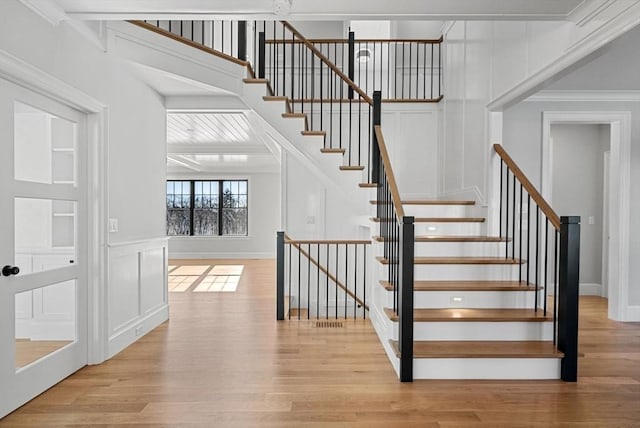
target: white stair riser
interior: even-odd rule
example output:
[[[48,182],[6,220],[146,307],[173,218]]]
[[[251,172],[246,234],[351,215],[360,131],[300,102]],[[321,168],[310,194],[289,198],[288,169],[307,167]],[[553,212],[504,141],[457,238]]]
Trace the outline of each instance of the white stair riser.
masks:
[[[473,206],[451,205],[412,205],[402,204],[406,215],[417,217],[484,217],[483,210],[480,208]]]
[[[561,359],[556,358],[414,358],[413,373],[414,379],[535,379],[539,380],[548,379],[559,379]]]
[[[473,308],[477,309],[486,308],[502,308],[506,309],[510,308],[533,309],[535,304],[535,292],[531,291],[416,291],[414,294],[414,308]],[[392,307],[393,303],[393,292],[387,291],[386,304],[387,307]],[[540,293],[538,303],[540,306],[543,302]],[[462,299],[461,303],[456,299]]]
[[[460,236],[476,236],[484,234],[485,227],[484,223],[478,222],[464,222],[448,223],[442,222],[434,223],[416,222],[414,225],[416,235],[432,235],[441,236],[445,235]]]
[[[414,280],[476,280],[480,281],[485,280],[517,280],[519,276],[519,265],[456,265],[414,265]]]
[[[421,256],[426,257],[448,256],[455,257],[505,257],[505,243],[499,242],[415,242],[414,251],[414,255],[417,257]],[[376,255],[382,255],[384,251],[384,245],[382,242],[374,241],[374,250]]]
[[[553,322],[523,322],[519,321],[497,322],[489,322],[458,321],[454,322],[414,322],[414,340],[432,341],[467,341],[471,340],[478,341],[548,341],[553,340]],[[394,334],[393,340],[397,340],[397,330]]]

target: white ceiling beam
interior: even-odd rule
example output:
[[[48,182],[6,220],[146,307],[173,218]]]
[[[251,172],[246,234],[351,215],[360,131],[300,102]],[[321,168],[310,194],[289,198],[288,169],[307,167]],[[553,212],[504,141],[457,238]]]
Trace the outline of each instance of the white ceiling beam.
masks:
[[[169,143],[167,146],[167,153],[170,155],[184,155],[207,154],[269,154],[271,153],[265,145],[239,144],[191,143]]]
[[[199,165],[187,159],[180,157],[172,156],[168,155],[167,158],[168,162],[172,162],[174,165],[178,165],[196,172],[201,172],[202,170],[203,169],[199,167]]]
[[[169,113],[237,113],[250,111],[249,107],[238,97],[234,96],[167,96],[165,99],[165,106]]]
[[[270,0],[236,0],[232,1],[198,0],[135,0],[57,0],[69,16],[85,19],[112,19],[116,20],[133,19],[213,19],[222,17],[240,19],[282,18],[291,19],[327,20],[364,19],[385,19],[476,20],[500,20],[509,19],[532,20],[564,20],[584,0],[455,0],[405,0],[401,2],[391,2],[387,0],[350,1],[338,0],[326,0],[319,2],[304,0],[293,0],[290,7],[278,8],[283,3]]]

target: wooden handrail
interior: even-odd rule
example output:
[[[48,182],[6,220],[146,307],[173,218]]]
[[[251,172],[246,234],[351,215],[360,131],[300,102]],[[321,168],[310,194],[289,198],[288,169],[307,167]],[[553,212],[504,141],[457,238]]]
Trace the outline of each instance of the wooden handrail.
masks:
[[[500,144],[494,144],[493,147],[495,151],[501,158],[512,172],[547,218],[548,218],[553,226],[558,230],[560,230],[560,219],[559,217],[530,181]]]
[[[399,222],[405,215],[403,207],[397,185],[388,154],[381,127],[379,124],[374,127],[377,142],[387,178],[393,202]]]
[[[290,24],[286,21],[281,21],[281,23],[299,39],[303,41],[305,45],[309,49],[328,67],[341,78],[344,82],[364,99],[369,105],[373,105],[373,100],[357,85],[347,76],[340,70],[320,51]]]
[[[369,43],[414,43],[435,44],[440,43],[444,40],[442,36],[438,39],[355,39],[356,43],[368,42]],[[340,43],[344,44],[348,43],[348,39],[317,39],[307,39],[310,43],[323,44],[340,44]],[[264,42],[271,44],[275,43],[288,44],[292,44],[305,43],[301,40],[291,40],[287,39],[283,40],[279,39],[269,39]]]
[[[294,240],[288,237],[284,238],[286,243],[297,244],[341,244],[358,245],[362,244],[364,245],[371,244],[371,240]]]
[[[339,287],[343,290],[360,305],[366,310],[369,310],[369,307],[343,284],[339,281],[337,277],[332,274],[309,254],[303,250],[299,243],[303,243],[303,241],[298,241],[294,240],[285,233],[284,235],[285,239],[285,243],[289,243],[292,245],[313,264],[321,271]],[[311,243],[318,243],[318,241],[314,241]],[[366,243],[370,243],[370,241],[363,241]],[[345,241],[340,241],[340,243],[345,243]]]
[[[248,61],[241,60],[232,56],[208,47],[184,37],[173,33],[143,21],[135,20],[129,20],[127,22],[172,39],[179,42],[213,55],[232,62],[247,67],[251,72],[250,66]]]

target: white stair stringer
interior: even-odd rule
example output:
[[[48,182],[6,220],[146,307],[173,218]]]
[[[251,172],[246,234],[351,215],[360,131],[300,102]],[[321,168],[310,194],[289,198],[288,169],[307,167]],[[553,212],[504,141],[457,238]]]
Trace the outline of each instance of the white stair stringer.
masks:
[[[362,171],[343,171],[338,168],[343,164],[343,155],[321,153],[320,150],[323,146],[323,135],[303,135],[302,133],[305,129],[305,118],[284,118],[282,113],[286,110],[285,101],[266,101],[262,98],[266,95],[267,89],[266,84],[254,83],[246,83],[243,88],[242,99],[256,114],[260,116],[271,130],[283,137],[278,141],[282,148],[293,155],[311,170],[327,178],[331,183],[331,189],[344,197],[345,202],[350,204],[355,213],[366,213],[368,189],[359,188],[359,183],[364,181]]]

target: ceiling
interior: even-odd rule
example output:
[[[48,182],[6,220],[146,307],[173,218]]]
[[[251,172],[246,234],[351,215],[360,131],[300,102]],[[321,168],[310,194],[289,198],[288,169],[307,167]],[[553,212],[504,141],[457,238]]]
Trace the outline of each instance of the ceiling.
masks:
[[[256,19],[267,18],[272,19],[276,16],[285,16],[289,19],[331,20],[360,19],[414,19],[453,20],[475,19],[490,20],[517,19],[538,20],[565,20],[577,8],[585,4],[604,2],[600,0],[406,0],[399,2],[384,0],[325,0],[321,2],[304,0],[104,0],[22,0],[32,4],[55,2],[68,16],[83,19],[133,19],[137,18],[162,19],[170,15],[175,19],[201,19],[224,16],[235,18]]]
[[[168,112],[167,117],[167,170],[169,175],[178,176],[183,175],[204,175],[210,177],[223,174],[270,173],[279,172],[279,156],[267,136],[257,132],[259,125],[255,123],[257,119],[253,112],[225,112],[213,111],[207,112],[197,111],[192,112]]]

